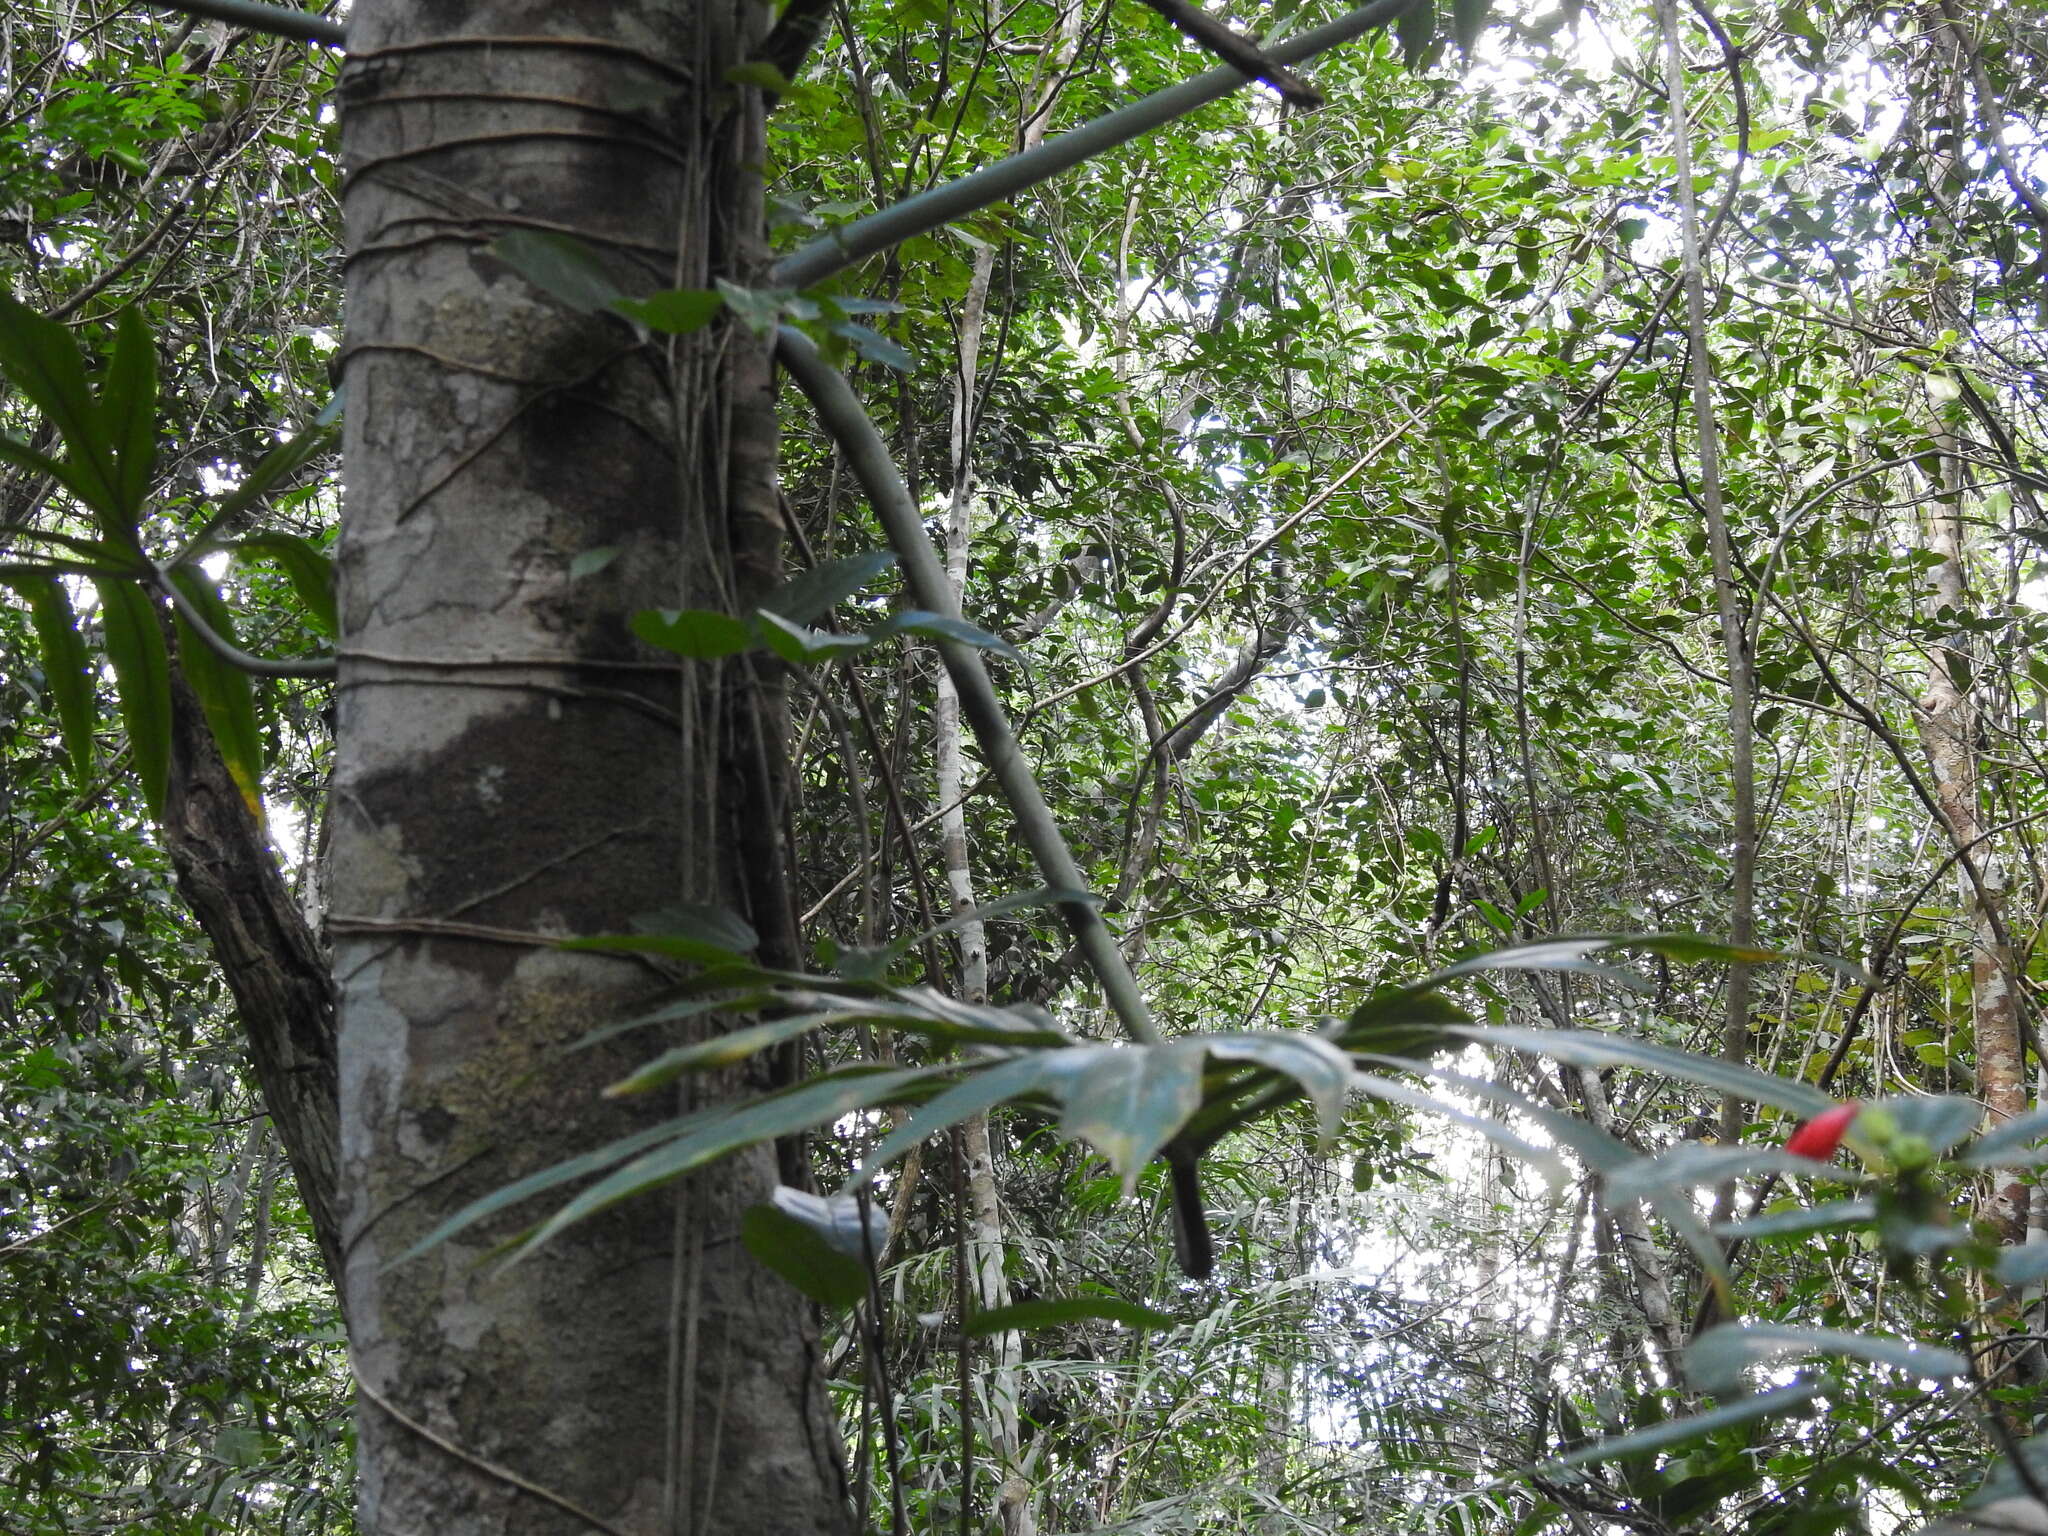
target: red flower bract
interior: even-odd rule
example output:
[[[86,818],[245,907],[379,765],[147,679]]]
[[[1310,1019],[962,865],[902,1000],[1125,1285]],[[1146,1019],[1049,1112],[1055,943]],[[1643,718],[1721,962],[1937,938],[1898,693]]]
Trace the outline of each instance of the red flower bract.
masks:
[[[1797,1128],[1786,1141],[1784,1149],[1796,1155],[1822,1160],[1831,1159],[1838,1149],[1848,1128],[1860,1112],[1860,1102],[1853,1100],[1833,1107],[1817,1115]]]

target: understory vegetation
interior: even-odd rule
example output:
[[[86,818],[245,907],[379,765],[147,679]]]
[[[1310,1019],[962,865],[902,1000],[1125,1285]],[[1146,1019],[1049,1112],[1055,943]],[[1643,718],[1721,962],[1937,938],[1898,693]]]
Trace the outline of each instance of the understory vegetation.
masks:
[[[859,1531],[1891,1536],[1975,1501],[2022,1521],[2043,1492],[2048,1193],[2038,1186],[2048,910],[2048,8],[1932,0],[1508,0],[1383,6],[1382,24],[1292,66],[1320,107],[1256,84],[850,261],[829,235],[1216,66],[1152,8],[1058,0],[791,0],[798,19],[718,89],[767,99],[763,270],[632,284],[585,239],[455,203],[477,268],[682,376],[781,332],[777,589],[757,605],[712,588],[614,620],[643,666],[741,668],[779,697],[762,759],[783,823],[724,847],[787,852],[788,927],[704,903],[547,938],[660,976],[648,1007],[563,1036],[618,1067],[607,1099],[574,1087],[527,1182],[487,1179],[377,1262],[534,1265],[604,1221],[666,1222],[701,1167],[772,1143],[782,1188],[710,1237],[809,1297]],[[335,1216],[333,997],[292,979],[364,918],[331,902],[338,654],[354,621],[332,594],[346,414],[369,411],[453,479],[496,441],[444,442],[427,406],[339,383],[374,342],[345,327],[342,149],[343,52],[157,6],[26,0],[0,33],[0,1532],[354,1533],[358,1397],[335,1282],[359,1234]],[[519,557],[566,607],[626,568],[625,542],[572,529]],[[512,774],[481,837],[554,795],[622,839],[657,812]],[[1269,44],[1337,19],[1332,4],[1215,9]],[[667,394],[560,408],[563,434],[665,418]],[[463,909],[437,915],[439,939],[506,945],[505,924]],[[623,87],[608,111],[634,133],[660,114]],[[745,448],[699,432],[702,463]]]

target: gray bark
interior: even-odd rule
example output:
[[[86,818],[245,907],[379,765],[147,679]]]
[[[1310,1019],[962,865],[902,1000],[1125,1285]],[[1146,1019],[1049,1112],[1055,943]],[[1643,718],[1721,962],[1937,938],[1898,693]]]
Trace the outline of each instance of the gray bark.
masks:
[[[676,1104],[603,1101],[596,1090],[661,1042],[638,1033],[621,1052],[562,1048],[656,995],[664,978],[627,960],[553,950],[546,937],[618,931],[678,900],[719,904],[748,917],[771,964],[792,959],[780,797],[786,769],[777,679],[754,662],[678,667],[632,640],[625,621],[640,608],[744,605],[778,578],[773,409],[764,347],[738,328],[644,348],[615,320],[572,313],[481,249],[512,227],[573,230],[637,291],[758,273],[760,101],[722,81],[757,43],[766,10],[734,0],[626,0],[602,8],[516,0],[424,5],[358,0],[342,94],[349,245],[346,463],[330,921],[339,989],[346,1290],[360,1403],[361,1527],[369,1535],[618,1531],[830,1533],[847,1529],[838,1449],[821,1390],[808,1303],[754,1266],[735,1238],[739,1215],[776,1181],[768,1148],[584,1224],[509,1271],[478,1260],[547,1210],[548,1196],[403,1263],[394,1262],[446,1215],[528,1173],[676,1112]],[[619,553],[601,573],[571,581],[574,556],[607,545]]]

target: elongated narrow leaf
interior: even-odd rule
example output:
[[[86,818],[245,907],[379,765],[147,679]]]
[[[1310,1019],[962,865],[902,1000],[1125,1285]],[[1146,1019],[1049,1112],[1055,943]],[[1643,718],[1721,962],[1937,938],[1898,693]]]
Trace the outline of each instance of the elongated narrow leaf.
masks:
[[[980,1068],[929,1100],[886,1137],[842,1188],[848,1192],[871,1180],[881,1168],[923,1141],[972,1116],[1044,1087],[1052,1076],[1052,1062],[1045,1053],[1035,1053]]]
[[[1111,1321],[1138,1330],[1177,1327],[1181,1320],[1169,1314],[1126,1300],[1110,1297],[1078,1297],[1065,1299],[1027,1301],[975,1313],[962,1328],[969,1337],[986,1337],[1008,1332],[1020,1332],[1060,1326],[1079,1321]]]
[[[1199,1107],[1204,1046],[1193,1040],[1181,1040],[1149,1045],[1115,1046],[1079,1046],[1048,1053],[1050,1086],[1062,1105],[1061,1131],[1070,1138],[1085,1140],[1105,1157],[1123,1180],[1127,1194],[1134,1188],[1139,1172]]]
[[[620,1097],[649,1091],[664,1086],[687,1073],[737,1065],[768,1049],[787,1043],[847,1016],[841,1013],[817,1012],[747,1026],[672,1049],[604,1089],[606,1097]]]
[[[1704,1056],[1622,1036],[1586,1030],[1553,1030],[1508,1026],[1460,1025],[1447,1027],[1446,1033],[1475,1043],[1501,1045],[1585,1067],[1629,1066],[1677,1077],[1724,1094],[1771,1104],[1803,1119],[1830,1108],[1834,1100],[1803,1082],[1780,1078]]]
[[[1375,1097],[1433,1114],[1472,1129],[1539,1171],[1554,1190],[1562,1187],[1568,1173],[1557,1153],[1531,1143],[1490,1117],[1472,1114],[1416,1086],[1372,1073],[1358,1072],[1354,1079],[1354,1086]]]
[[[873,551],[829,560],[797,575],[762,602],[763,609],[799,625],[811,625],[896,564],[896,556],[890,551]]]
[[[62,736],[75,783],[83,789],[94,771],[93,732],[96,716],[93,681],[86,651],[64,586],[52,577],[16,575],[5,578],[28,602],[40,650],[45,681],[57,711]]]
[[[1403,1058],[1411,1061],[1424,1060],[1449,1044],[1441,1026],[1471,1022],[1471,1015],[1441,994],[1422,988],[1382,988],[1329,1030],[1327,1037],[1347,1049]]]
[[[248,675],[214,654],[181,614],[173,614],[179,638],[179,665],[199,702],[226,767],[258,825],[264,821],[262,796],[263,744],[253,685]],[[232,617],[210,578],[194,565],[171,572],[169,578],[199,611],[213,632],[231,644],[237,640]]]
[[[1901,1369],[1923,1378],[1954,1378],[1968,1373],[1969,1361],[1953,1350],[1894,1337],[1832,1329],[1805,1328],[1773,1324],[1725,1324],[1702,1333],[1685,1350],[1686,1373],[1702,1390],[1718,1393],[1735,1387],[1748,1367],[1789,1355],[1820,1354],[1846,1356]]]
[[[1434,973],[1417,986],[1434,988],[1466,976],[1493,971],[1535,970],[1576,972],[1642,992],[1650,988],[1643,978],[1593,960],[1592,955],[1612,952],[1619,947],[1612,935],[1551,938],[1510,946],[1471,956]]]
[[[1632,1166],[1611,1176],[1606,1183],[1610,1198],[1617,1202],[1643,1199],[1659,1192],[1679,1195],[1734,1179],[1765,1173],[1827,1177],[1846,1182],[1867,1184],[1869,1176],[1774,1148],[1711,1145],[1686,1140],[1656,1157],[1636,1160]]]
[[[96,507],[99,489],[77,465],[60,461],[38,452],[24,442],[0,432],[0,462],[36,475],[45,475],[54,479],[82,504],[89,508]],[[35,530],[24,530],[32,536],[66,542],[63,536]],[[123,539],[123,545],[133,542]]]
[[[54,424],[68,451],[71,486],[101,519],[103,533],[119,542],[132,542],[133,526],[122,521],[115,469],[115,444],[89,386],[82,352],[71,330],[48,319],[0,290],[0,372]]]
[[[500,260],[537,287],[577,311],[588,314],[605,309],[626,296],[591,246],[569,235],[546,231],[512,230],[483,248],[485,253]]]
[[[2048,1276],[2048,1242],[2035,1241],[2016,1247],[2007,1247],[2000,1250],[1995,1266],[1996,1276],[2000,1283],[2009,1286],[2023,1286],[2036,1284]]]
[[[1342,1124],[1346,1099],[1352,1087],[1353,1067],[1346,1053],[1323,1038],[1294,1031],[1259,1031],[1191,1037],[1216,1059],[1249,1061],[1298,1083],[1316,1111],[1320,1133],[1325,1143],[1334,1138]]]
[[[706,964],[740,960],[759,943],[758,935],[742,918],[726,909],[696,904],[679,904],[640,919],[649,931],[631,934],[590,936],[559,941],[561,949],[659,954]]]
[[[1868,1198],[1855,1198],[1813,1206],[1774,1211],[1717,1226],[1714,1230],[1717,1237],[1745,1240],[1808,1234],[1863,1225],[1876,1220],[1878,1213],[1876,1202]]]
[[[229,523],[310,460],[332,447],[338,438],[342,396],[338,391],[308,426],[266,452],[230,494],[223,498],[207,522],[209,531]],[[243,545],[256,544],[257,537],[242,540]],[[264,535],[259,538],[280,538],[284,535]]]
[[[1019,663],[1026,661],[1023,654],[1007,641],[962,619],[916,609],[900,611],[884,625],[879,633],[912,633],[994,652]]]
[[[1675,1448],[1723,1429],[1793,1412],[1807,1405],[1820,1393],[1821,1383],[1799,1383],[1782,1389],[1746,1397],[1715,1408],[1590,1445],[1536,1469],[1539,1475]]]
[[[232,548],[239,556],[274,559],[304,607],[310,626],[332,639],[339,629],[334,584],[333,559],[305,538],[287,533],[256,534],[239,540]]]
[[[775,995],[764,990],[731,997],[694,998],[666,1005],[655,1010],[598,1026],[564,1048],[568,1053],[588,1049],[636,1029],[684,1019],[722,1010],[738,1014],[750,1013],[775,1001]]]
[[[917,1068],[867,1073],[815,1081],[789,1091],[744,1105],[634,1160],[578,1195],[518,1245],[512,1259],[524,1258],[566,1228],[617,1203],[666,1184],[687,1173],[749,1145],[815,1128],[856,1110],[886,1102],[904,1088],[934,1076],[938,1069]]]
[[[168,653],[152,602],[138,583],[108,579],[96,583],[101,600],[102,620],[109,659],[114,669],[117,696],[144,800],[152,817],[161,819],[167,787],[171,737],[171,714]]]
[[[2048,1108],[2037,1108],[2014,1117],[1998,1125],[1965,1147],[1955,1160],[1969,1167],[2014,1167],[2033,1166],[2048,1160],[2048,1150],[2032,1144],[2048,1136]]]
[[[500,1188],[462,1208],[389,1263],[388,1268],[407,1262],[471,1227],[539,1193],[614,1166],[652,1146],[687,1133],[696,1124],[732,1113],[734,1106],[723,1105],[632,1133],[591,1151],[559,1162]]]
[[[146,321],[132,304],[120,311],[100,405],[115,458],[114,485],[122,515],[131,526],[138,521],[145,505],[157,453],[157,361],[154,341]]]

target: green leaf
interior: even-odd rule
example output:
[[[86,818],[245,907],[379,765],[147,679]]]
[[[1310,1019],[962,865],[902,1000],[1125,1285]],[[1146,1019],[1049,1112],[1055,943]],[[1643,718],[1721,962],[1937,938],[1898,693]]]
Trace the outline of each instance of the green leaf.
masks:
[[[604,1090],[605,1097],[623,1097],[662,1087],[686,1073],[735,1066],[766,1050],[804,1036],[823,1026],[849,1017],[844,1011],[807,1013],[739,1028],[675,1048],[649,1062]]]
[[[658,954],[708,964],[738,960],[759,945],[758,935],[742,918],[728,910],[701,904],[677,904],[639,920],[649,931],[630,934],[589,936],[558,941],[560,949]]]
[[[961,619],[909,608],[894,615],[877,634],[912,633],[994,652],[1019,663],[1025,662],[1024,655],[1008,642]]]
[[[0,372],[49,419],[66,446],[71,460],[65,482],[101,519],[103,534],[119,542],[133,542],[133,523],[122,520],[115,461],[116,443],[90,390],[80,344],[68,327],[41,315],[0,290]]]
[[[563,1049],[568,1052],[584,1050],[636,1029],[724,1010],[737,1014],[744,1014],[776,1002],[775,994],[759,991],[728,997],[695,998],[667,1005],[650,1012],[612,1021],[591,1030]]]
[[[1878,1215],[1877,1203],[1872,1199],[1858,1198],[1772,1212],[1718,1225],[1714,1230],[1716,1237],[1746,1240],[1792,1235],[1801,1235],[1862,1225],[1874,1221]]]
[[[867,952],[865,961],[857,963],[858,975],[845,966],[846,956],[842,956],[841,974],[852,979],[881,979],[889,967],[928,940],[957,930],[971,923],[984,923],[1021,910],[1072,905],[1100,907],[1104,899],[1092,891],[1043,887],[1010,894],[964,912],[959,912],[926,930],[911,934],[875,951]],[[865,952],[847,952],[856,956]]]
[[[742,1217],[740,1238],[754,1257],[812,1299],[834,1308],[854,1306],[868,1297],[870,1257],[879,1257],[888,1242],[888,1221],[883,1212],[852,1197],[825,1197],[778,1185],[769,1203],[750,1207]]]
[[[523,1259],[569,1226],[631,1197],[652,1190],[743,1147],[805,1131],[896,1097],[904,1088],[932,1077],[938,1068],[915,1068],[861,1073],[813,1081],[783,1093],[743,1105],[634,1160],[576,1196],[519,1243],[512,1259]]]
[[[130,304],[119,313],[100,405],[115,457],[114,487],[125,522],[133,527],[144,508],[157,453],[157,360],[153,336],[137,308]]]
[[[832,609],[896,564],[896,556],[890,551],[874,551],[827,560],[799,574],[767,597],[761,608],[795,624],[808,625],[828,614]]]
[[[114,670],[117,696],[146,807],[153,818],[162,819],[167,788],[171,740],[171,713],[168,654],[152,601],[137,582],[110,580],[97,581],[107,651]]]
[[[1062,1104],[1061,1131],[1070,1138],[1087,1140],[1123,1179],[1126,1195],[1134,1189],[1139,1172],[1200,1106],[1204,1046],[1195,1040],[1179,1040],[1159,1044],[1120,1046],[1079,1046],[1049,1054],[1054,1063],[1051,1087]]]
[[[45,682],[55,705],[74,783],[83,790],[94,771],[93,731],[96,720],[95,686],[86,650],[64,587],[54,578],[16,574],[2,578],[26,599],[40,649]]]
[[[1495,1044],[1587,1067],[1629,1066],[1673,1076],[1733,1097],[1768,1103],[1803,1119],[1830,1108],[1834,1101],[1810,1085],[1736,1066],[1715,1058],[1598,1031],[1537,1029],[1514,1026],[1459,1025],[1447,1027],[1445,1033],[1481,1044]]]
[[[780,321],[783,313],[797,297],[792,289],[750,289],[718,277],[716,284],[728,307],[757,337],[769,334]]]
[[[847,320],[830,325],[831,333],[848,341],[862,359],[905,373],[914,371],[916,364],[915,356],[901,345],[859,322]]]
[[[1924,1139],[1936,1154],[1944,1153],[1968,1138],[1985,1116],[1982,1108],[1973,1100],[1954,1095],[1899,1095],[1872,1101],[1865,1106],[1867,1110],[1880,1110],[1890,1117],[1895,1134],[1915,1136]]]
[[[1686,1375],[1703,1390],[1717,1394],[1735,1388],[1748,1367],[1791,1354],[1841,1355],[1899,1368],[1922,1378],[1958,1377],[1969,1373],[1969,1361],[1953,1350],[1898,1338],[1831,1329],[1814,1329],[1766,1323],[1728,1324],[1710,1329],[1696,1338],[1685,1350]]]
[[[1578,972],[1638,991],[1651,990],[1641,977],[1591,961],[1590,955],[1610,952],[1619,947],[1612,935],[1549,938],[1505,947],[1470,956],[1427,977],[1418,987],[1436,988],[1464,976],[1495,970],[1550,970]],[[1494,926],[1503,927],[1507,921],[1496,912]]]
[[[792,622],[766,609],[758,609],[753,616],[753,630],[767,646],[784,660],[794,665],[812,666],[863,650],[872,643],[872,637],[864,634],[847,635],[815,630]]]
[[[734,655],[754,648],[759,643],[753,631],[739,618],[710,610],[643,610],[633,614],[628,624],[633,634],[652,645],[692,659],[708,660]]]
[[[1490,1117],[1471,1114],[1414,1085],[1371,1073],[1357,1072],[1352,1085],[1369,1095],[1426,1112],[1468,1127],[1536,1169],[1554,1189],[1562,1187],[1567,1175],[1566,1167],[1553,1151],[1533,1144]]]
[[[1079,1321],[1099,1320],[1112,1321],[1139,1331],[1179,1326],[1180,1318],[1130,1301],[1112,1297],[1079,1297],[1063,1299],[1029,1301],[977,1312],[964,1325],[963,1332],[970,1337],[985,1337],[1008,1332],[1020,1332],[1060,1326]]]
[[[385,1266],[394,1267],[415,1258],[466,1229],[543,1191],[613,1166],[656,1144],[685,1134],[696,1124],[733,1113],[733,1106],[722,1105],[679,1119],[642,1129],[596,1149],[559,1162],[491,1192],[457,1211]]]
[[[777,96],[787,95],[792,89],[792,83],[774,64],[766,60],[754,59],[730,67],[723,73],[726,83],[751,86]]]
[[[267,533],[248,536],[229,546],[238,557],[259,558],[267,557],[275,561],[303,605],[310,626],[331,639],[338,633],[339,624],[334,585],[334,569],[332,559],[305,537],[281,533]]]
[[[1954,1160],[1968,1167],[2029,1167],[2048,1160],[2048,1150],[2035,1147],[2030,1144],[2048,1135],[2048,1106],[2028,1111],[2005,1121],[1978,1138],[1962,1151]]]
[[[656,292],[643,299],[618,298],[611,301],[611,308],[654,331],[675,335],[687,335],[703,329],[725,309],[725,298],[715,291],[694,289],[674,289]]]
[[[621,546],[607,545],[585,549],[572,558],[569,568],[570,580],[580,580],[599,573],[611,565],[621,553]]]
[[[568,235],[554,232],[519,229],[510,231],[483,248],[485,253],[498,259],[535,286],[580,313],[594,313],[606,309],[625,296],[595,251],[586,243]]]
[[[1775,1148],[1712,1145],[1695,1141],[1682,1141],[1657,1157],[1636,1160],[1630,1168],[1609,1178],[1607,1194],[1614,1203],[1647,1198],[1655,1191],[1679,1195],[1762,1172],[1826,1177],[1849,1183],[1868,1183],[1868,1176]]]
[[[1321,1137],[1326,1144],[1334,1139],[1342,1123],[1346,1099],[1352,1087],[1353,1067],[1345,1052],[1321,1037],[1293,1031],[1258,1031],[1188,1037],[1217,1059],[1249,1061],[1298,1082],[1316,1111]]]
[[[1548,1475],[1571,1468],[1672,1449],[1723,1429],[1793,1412],[1811,1402],[1822,1391],[1820,1383],[1801,1383],[1778,1390],[1745,1397],[1713,1409],[1655,1425],[1624,1436],[1603,1440],[1536,1468],[1539,1475]]]
[[[251,677],[213,653],[182,614],[173,613],[179,639],[179,665],[197,698],[229,774],[259,826],[265,822],[262,797],[263,742]],[[168,573],[168,578],[201,613],[213,633],[232,644],[237,640],[232,617],[210,578],[199,568],[189,565]]]
[[[2036,1284],[2048,1276],[2048,1242],[2030,1242],[2022,1246],[2001,1248],[1995,1266],[1996,1277],[2001,1284],[2016,1287]]]
[[[842,1187],[851,1191],[870,1180],[879,1169],[928,1138],[968,1118],[1045,1087],[1054,1074],[1054,1063],[1047,1053],[1034,1053],[979,1068],[929,1100],[886,1137]]]
[[[220,501],[208,523],[209,531],[227,524],[314,457],[332,447],[339,434],[338,422],[344,398],[338,390],[307,427],[267,451],[230,494]],[[204,539],[194,544],[193,554],[206,547]],[[253,539],[243,539],[244,546],[253,543]],[[276,534],[257,537],[283,537]]]

